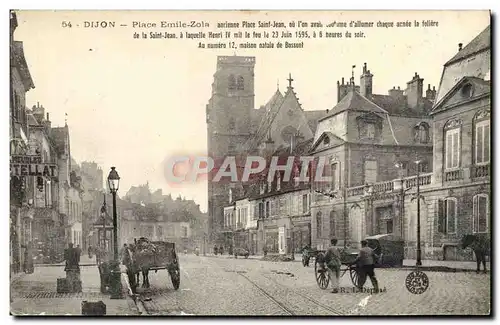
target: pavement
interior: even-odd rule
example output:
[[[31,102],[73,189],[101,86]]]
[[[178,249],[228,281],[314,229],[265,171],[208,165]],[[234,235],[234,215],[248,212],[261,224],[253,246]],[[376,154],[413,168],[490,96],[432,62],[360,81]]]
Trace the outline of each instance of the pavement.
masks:
[[[337,315],[488,315],[491,309],[491,274],[478,274],[470,272],[447,273],[443,272],[427,272],[429,285],[426,291],[420,294],[413,294],[406,288],[406,278],[413,271],[408,269],[375,269],[382,291],[379,295],[368,292],[355,292],[348,273],[344,274],[340,280],[341,293],[333,294],[328,290],[323,290],[318,287],[315,277],[314,267],[304,267],[299,263],[259,261],[256,257],[246,259],[223,256],[210,256],[180,255],[181,283],[179,290],[173,290],[167,271],[150,272],[151,287],[147,289],[139,289],[138,305],[145,315],[195,315],[199,316],[222,315],[238,316]],[[372,285],[368,279],[365,288],[370,289]]]
[[[476,271],[477,265],[475,261],[453,261],[431,260],[422,260],[422,265],[418,268],[424,271],[461,272]],[[403,262],[403,268],[416,268],[416,260],[412,259],[405,259]],[[207,254],[206,257],[217,258],[221,258],[234,259],[234,256],[224,255],[219,255],[215,256],[212,254]],[[264,256],[262,255],[252,255],[247,258],[253,260],[262,260]],[[294,262],[301,262],[302,255],[296,253]],[[488,272],[491,269],[491,265],[489,261],[486,264]],[[244,259],[244,257],[238,257],[238,259]],[[481,270],[483,270],[483,266],[481,264]]]
[[[85,300],[91,302],[103,301],[106,305],[106,315],[138,315],[139,311],[134,302],[125,292],[124,299],[110,299],[110,294],[102,294],[100,291],[100,277],[97,266],[81,266],[82,293],[57,293],[57,278],[65,278],[64,266],[52,265],[54,267],[49,267],[35,266],[35,271],[31,274],[17,274],[11,277],[11,305],[10,307],[11,315],[17,316],[36,315],[81,315],[81,303]],[[127,288],[124,276],[122,276],[122,285],[125,291]]]
[[[273,262],[260,260],[261,256],[251,256],[247,259],[224,256],[200,256],[180,254],[181,282],[179,290],[173,288],[168,272],[164,270],[149,273],[151,287],[147,289],[139,288],[137,299],[114,300],[99,292],[99,274],[96,266],[85,266],[80,269],[83,286],[83,294],[56,294],[56,279],[65,275],[62,267],[36,267],[33,274],[17,275],[11,282],[11,315],[37,314],[54,315],[81,315],[81,300],[96,301],[102,300],[107,305],[107,315],[252,316],[364,315],[488,315],[491,310],[491,273],[459,272],[424,272],[428,279],[429,286],[422,294],[413,294],[407,288],[407,278],[414,268],[375,269],[382,292],[373,295],[369,290],[373,287],[368,279],[363,292],[356,292],[348,272],[340,278],[340,293],[334,294],[318,287],[313,265],[304,268],[300,262]],[[470,262],[454,262],[453,266],[470,267]],[[127,282],[123,275],[124,289]],[[432,266],[428,261],[423,265]]]

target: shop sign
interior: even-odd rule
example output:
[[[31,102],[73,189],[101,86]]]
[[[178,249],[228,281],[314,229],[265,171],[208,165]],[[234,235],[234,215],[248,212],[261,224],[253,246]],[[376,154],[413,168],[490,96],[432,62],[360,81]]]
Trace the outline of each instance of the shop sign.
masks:
[[[42,163],[42,157],[38,155],[34,156],[11,156],[10,165],[10,176],[40,176],[49,177],[53,178],[57,176],[57,165],[49,163]]]

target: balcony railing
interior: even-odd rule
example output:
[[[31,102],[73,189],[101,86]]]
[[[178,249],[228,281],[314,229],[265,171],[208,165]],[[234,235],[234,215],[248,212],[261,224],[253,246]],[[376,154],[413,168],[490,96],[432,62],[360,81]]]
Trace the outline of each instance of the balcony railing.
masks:
[[[425,173],[427,174],[423,174],[419,175],[418,179],[420,187],[421,186],[430,185],[432,180],[432,173]],[[404,188],[409,188],[416,187],[417,185],[417,176],[411,176],[413,177],[405,178],[404,181]]]
[[[488,165],[479,165],[471,166],[471,178],[475,178],[488,177],[490,176],[490,164],[486,164]]]
[[[359,196],[364,194],[365,186],[363,185],[361,186],[360,186],[349,188],[347,190],[347,195],[348,197],[355,196]]]
[[[461,169],[456,169],[458,170],[445,171],[444,176],[445,181],[453,181],[462,180],[463,178],[463,170]]]
[[[379,183],[375,183],[373,186],[373,191],[374,193],[389,192],[393,191],[394,187],[394,184],[392,180],[390,181],[381,182]]]

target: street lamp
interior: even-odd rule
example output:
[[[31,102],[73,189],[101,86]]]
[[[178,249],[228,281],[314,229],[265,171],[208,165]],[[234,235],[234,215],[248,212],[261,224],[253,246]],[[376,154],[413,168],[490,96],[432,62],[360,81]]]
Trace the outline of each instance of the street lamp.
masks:
[[[107,213],[106,198],[105,193],[103,193],[103,204],[100,211],[100,216],[102,220],[103,226],[103,247],[105,253],[106,251],[106,217]]]
[[[417,184],[417,191],[416,195],[417,203],[417,255],[416,266],[420,266],[422,265],[421,256],[421,251],[420,232],[421,228],[420,223],[420,166],[421,160],[416,160],[418,161],[415,161],[417,168],[417,176],[416,180]]]
[[[111,170],[108,176],[108,183],[110,191],[112,195],[113,201],[113,245],[114,247],[113,264],[111,268],[111,289],[112,287],[111,299],[123,299],[122,293],[121,278],[121,272],[119,267],[118,246],[118,239],[117,235],[118,229],[117,223],[116,200],[116,194],[119,188],[119,184],[120,178],[115,168],[116,167],[111,167]]]

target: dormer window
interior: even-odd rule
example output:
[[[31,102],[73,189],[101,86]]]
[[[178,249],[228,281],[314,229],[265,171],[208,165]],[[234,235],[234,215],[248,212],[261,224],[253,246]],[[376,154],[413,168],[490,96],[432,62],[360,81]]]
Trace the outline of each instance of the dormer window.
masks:
[[[473,88],[472,84],[468,83],[464,85],[461,90],[461,93],[464,98],[471,98],[473,95]]]
[[[327,136],[326,136],[323,141],[324,145],[327,146],[330,144],[330,138]]]
[[[236,81],[235,76],[231,74],[230,76],[229,74],[228,81],[228,89],[231,90],[235,90],[236,88]]]
[[[376,132],[375,124],[373,123],[364,123],[364,125],[362,129],[362,137],[366,139],[375,139],[375,130]]]
[[[429,130],[430,128],[428,124],[424,122],[420,122],[422,123],[417,124],[414,129],[414,141],[422,144],[427,144],[429,141]]]
[[[244,78],[241,76],[239,76],[237,80],[237,90],[244,90]]]

